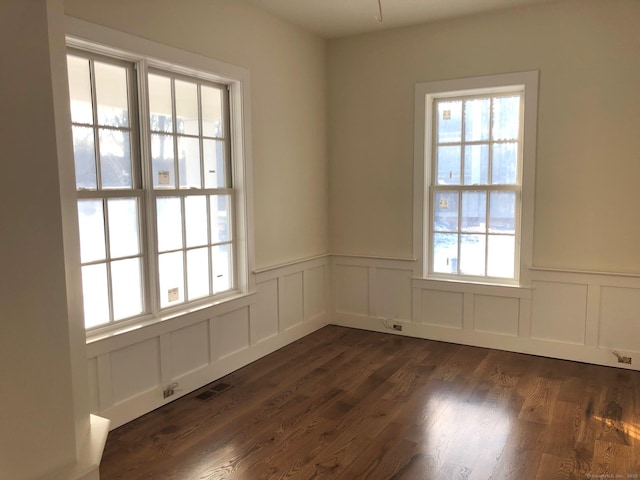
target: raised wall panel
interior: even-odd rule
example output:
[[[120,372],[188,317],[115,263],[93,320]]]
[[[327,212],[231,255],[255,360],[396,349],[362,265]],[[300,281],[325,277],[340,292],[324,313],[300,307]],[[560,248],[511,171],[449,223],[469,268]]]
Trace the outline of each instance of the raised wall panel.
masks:
[[[532,282],[534,286],[531,332],[533,338],[577,344],[584,344],[585,340],[586,311],[587,297],[587,285],[549,282]]]
[[[336,308],[337,312],[354,314],[359,315],[369,315],[369,268],[367,267],[340,265],[336,265],[334,269],[335,298]]]
[[[220,316],[216,320],[217,326],[216,330],[217,336],[217,347],[221,358],[238,351],[249,347],[249,308],[243,308]]]
[[[305,299],[304,310],[306,319],[324,313],[326,309],[325,305],[326,301],[325,288],[325,266],[321,266],[312,268],[304,273]]]
[[[602,287],[601,297],[599,346],[603,348],[640,352],[640,289],[609,287]]]
[[[113,402],[117,403],[158,386],[160,381],[159,338],[154,338],[125,347],[111,352],[110,357],[113,398]]]
[[[396,318],[406,320],[411,320],[411,282],[412,272],[409,270],[378,268],[376,272],[375,299],[377,306],[377,316],[385,318]]]
[[[513,336],[517,336],[518,332],[519,310],[519,299],[503,297],[480,295],[474,295],[473,301],[474,307],[474,330],[482,332]]]
[[[463,317],[463,293],[448,292],[429,290],[422,290],[422,323],[431,325],[461,329]]]
[[[278,333],[278,280],[274,279],[257,284],[257,298],[256,315],[250,318],[251,343],[253,344],[274,335]]]
[[[278,281],[278,293],[279,319],[280,331],[286,330],[302,322],[304,317],[303,304],[304,300],[303,293],[303,276],[302,271],[281,277]]]
[[[195,324],[175,331],[170,334],[170,360],[171,376],[175,378],[207,365],[209,362],[209,344],[208,321]]]
[[[100,411],[99,399],[97,361],[96,357],[88,359],[88,374],[89,396],[89,408],[91,413],[96,413]]]

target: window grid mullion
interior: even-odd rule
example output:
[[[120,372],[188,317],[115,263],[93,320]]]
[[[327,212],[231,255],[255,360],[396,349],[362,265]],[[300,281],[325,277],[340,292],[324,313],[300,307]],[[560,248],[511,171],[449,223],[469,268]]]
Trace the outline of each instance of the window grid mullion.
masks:
[[[187,265],[187,250],[186,227],[186,197],[180,197],[181,213],[181,221],[182,246],[183,266],[183,282],[184,302],[188,302],[188,284],[187,280],[188,276]]]
[[[488,274],[488,260],[489,240],[490,206],[490,200],[491,194],[490,196],[491,191],[487,189],[486,193],[485,204],[485,258],[484,273],[486,277]]]
[[[180,184],[179,171],[179,165],[178,152],[177,145],[178,141],[177,137],[178,133],[177,116],[176,103],[176,99],[175,78],[170,78],[171,96],[172,122],[173,130],[171,134],[172,138],[173,158],[174,180],[176,190],[179,189]]]
[[[93,59],[88,59],[89,63],[90,89],[92,109],[92,117],[93,125],[92,125],[94,141],[94,148],[96,172],[96,189],[101,191],[102,187],[101,167],[100,154],[99,132],[98,125],[98,113],[96,83],[94,61]]]
[[[108,302],[109,306],[109,323],[113,323],[115,319],[114,317],[113,296],[112,280],[111,265],[112,261],[111,257],[110,240],[109,217],[109,198],[107,196],[102,200],[103,204],[103,217],[105,237],[105,259],[107,279]]]
[[[209,293],[212,295],[214,292],[213,263],[212,240],[212,236],[211,207],[212,195],[206,195],[205,198],[206,198],[207,230],[208,271],[209,283]]]

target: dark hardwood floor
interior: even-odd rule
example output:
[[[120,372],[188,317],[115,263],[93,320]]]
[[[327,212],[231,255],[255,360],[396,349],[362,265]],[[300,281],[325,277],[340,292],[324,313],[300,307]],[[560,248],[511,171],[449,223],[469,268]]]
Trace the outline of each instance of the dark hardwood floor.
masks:
[[[101,479],[194,479],[402,479],[535,480],[605,478],[640,479],[640,372],[598,366],[331,326],[327,327],[205,387],[110,432],[101,468]]]

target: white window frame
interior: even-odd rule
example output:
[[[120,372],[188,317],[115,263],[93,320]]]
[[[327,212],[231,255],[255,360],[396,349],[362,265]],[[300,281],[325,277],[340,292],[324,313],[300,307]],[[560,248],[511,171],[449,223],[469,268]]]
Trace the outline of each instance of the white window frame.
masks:
[[[164,309],[160,312],[154,285],[157,280],[151,279],[149,313],[133,318],[99,326],[87,331],[88,336],[163,320],[239,298],[255,292],[254,264],[253,205],[250,104],[249,98],[250,86],[250,77],[247,69],[157,43],[71,17],[65,17],[66,44],[68,48],[78,49],[133,63],[136,67],[138,79],[145,78],[150,68],[227,85],[229,92],[230,144],[233,154],[231,158],[231,176],[233,180],[234,239],[235,257],[235,289],[225,294],[185,303]],[[61,166],[60,174],[75,186],[74,162],[72,158]],[[146,98],[146,82],[138,81],[138,108],[142,111],[144,119],[148,105],[142,100]],[[144,275],[154,274],[157,270],[156,259],[149,258],[150,268]],[[64,228],[75,227],[75,232],[65,232],[76,237],[78,233],[77,216],[75,221]],[[147,221],[145,227],[150,234],[154,234]],[[145,141],[141,143],[140,149],[148,148]],[[146,192],[148,202],[152,193]],[[140,129],[146,129],[146,125],[140,125]],[[76,288],[81,291],[81,284]]]
[[[536,143],[538,91],[538,71],[522,72],[419,83],[415,85],[414,182],[414,213],[413,254],[417,261],[420,277],[435,280],[488,284],[529,286],[530,282],[527,267],[532,266],[533,254],[533,237]],[[522,162],[521,207],[519,222],[519,233],[517,231],[515,279],[501,279],[430,273],[430,212],[432,208],[430,203],[429,192],[432,159],[433,113],[432,108],[434,99],[453,96],[486,95],[510,91],[523,90],[524,106],[522,130]]]

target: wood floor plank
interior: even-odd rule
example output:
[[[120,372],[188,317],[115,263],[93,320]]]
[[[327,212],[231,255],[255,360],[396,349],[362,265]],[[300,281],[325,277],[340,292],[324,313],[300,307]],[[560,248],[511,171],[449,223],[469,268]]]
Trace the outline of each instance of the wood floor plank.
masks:
[[[209,385],[111,432],[101,466],[101,479],[152,480],[370,479],[393,480],[582,479],[596,475],[622,475],[626,478],[640,478],[640,372],[610,368],[333,326],[326,327],[213,383],[228,383],[232,387],[203,402],[195,396],[213,387]]]

